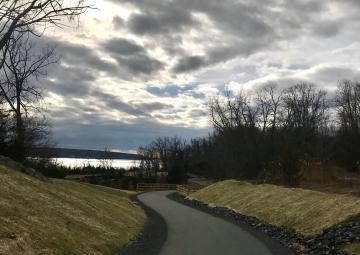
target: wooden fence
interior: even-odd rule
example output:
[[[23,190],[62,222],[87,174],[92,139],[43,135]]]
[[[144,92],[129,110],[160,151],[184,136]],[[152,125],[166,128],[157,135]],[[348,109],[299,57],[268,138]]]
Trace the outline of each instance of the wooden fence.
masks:
[[[177,187],[177,191],[180,195],[187,196],[188,196],[193,193],[196,192],[201,189],[205,187],[205,186],[197,184],[184,184],[182,185],[178,185]]]
[[[137,186],[137,190],[140,191],[153,191],[170,190],[175,190],[177,189],[177,185],[175,184],[170,184],[152,183],[138,183]]]
[[[137,186],[137,190],[140,191],[152,191],[171,190],[175,190],[180,194],[184,196],[187,196],[205,187],[205,186],[197,184],[184,184],[182,185],[170,184],[150,183],[138,183]]]

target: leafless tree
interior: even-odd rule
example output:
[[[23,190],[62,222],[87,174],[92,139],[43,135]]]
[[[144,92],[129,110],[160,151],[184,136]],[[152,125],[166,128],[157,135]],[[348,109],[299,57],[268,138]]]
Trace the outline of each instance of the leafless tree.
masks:
[[[14,34],[24,35],[29,33],[38,36],[40,36],[47,27],[52,26],[60,27],[65,26],[64,19],[73,20],[91,7],[84,5],[83,0],[0,0],[0,51],[1,53],[0,68],[3,66],[8,50],[7,46]]]
[[[231,98],[228,91],[224,100],[220,99],[219,97],[215,97],[210,101],[209,106],[211,118],[215,129],[218,131],[223,132],[223,131],[239,127],[255,127],[257,115],[256,108],[251,106],[251,100],[249,95],[243,91],[240,91],[236,97]]]
[[[257,113],[258,112],[260,120],[260,127],[264,133],[266,131],[270,128],[273,134],[275,129],[279,124],[280,120],[279,119],[281,111],[281,107],[282,91],[277,90],[277,85],[273,83],[270,83],[265,86],[261,88],[257,91],[256,101],[258,109]]]
[[[15,142],[18,154],[17,158],[20,159],[24,156],[24,150],[25,130],[23,121],[24,117],[28,117],[30,112],[38,111],[40,109],[35,105],[41,97],[41,91],[37,84],[40,77],[46,76],[48,66],[58,61],[58,59],[53,48],[49,47],[45,49],[42,49],[41,53],[37,53],[34,44],[30,42],[28,37],[21,37],[13,38],[9,41],[9,52],[3,67],[2,70],[2,80],[0,83],[0,90],[16,120],[16,126],[15,130],[16,136]]]
[[[336,99],[336,107],[340,124],[341,129],[345,132],[356,134],[360,134],[360,82],[353,82],[347,80],[340,82]]]
[[[306,83],[302,83],[297,85],[293,86],[285,91],[283,98],[284,105],[286,112],[286,117],[285,121],[288,128],[298,128],[305,129],[311,132],[316,132],[320,128],[327,122],[328,118],[327,109],[328,111],[328,105],[325,91],[316,89],[314,85]]]
[[[101,167],[107,170],[109,170],[113,168],[113,156],[109,148],[104,148],[104,149],[102,157],[98,159],[99,162]]]
[[[336,99],[335,99],[339,125],[338,139],[339,157],[342,164],[348,169],[354,171],[360,171],[360,99],[360,82],[354,82],[346,80],[339,83]]]
[[[156,173],[160,171],[164,171],[168,173],[167,178],[169,182],[176,183],[183,183],[186,179],[187,161],[186,152],[186,148],[187,144],[185,140],[175,136],[176,137],[160,137],[156,139],[151,143],[144,147],[140,147],[139,154],[144,157],[140,163],[140,167],[145,173],[145,177],[152,177],[156,176]]]

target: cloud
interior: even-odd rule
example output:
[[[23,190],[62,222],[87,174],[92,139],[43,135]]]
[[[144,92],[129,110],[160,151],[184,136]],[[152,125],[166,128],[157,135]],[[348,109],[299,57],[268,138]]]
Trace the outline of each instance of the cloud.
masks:
[[[150,116],[149,114],[141,110],[130,104],[124,102],[124,101],[117,97],[113,95],[106,93],[98,91],[94,91],[91,95],[104,104],[105,108],[119,111],[126,113],[130,115],[139,116]]]
[[[59,52],[61,57],[61,61],[69,65],[76,66],[87,67],[99,71],[106,71],[112,74],[116,72],[117,68],[114,64],[103,59],[92,49],[83,45],[69,43],[61,41],[57,41],[53,43],[57,46],[56,47],[57,52]]]
[[[154,9],[153,7],[152,10],[138,14],[133,14],[129,19],[127,23],[130,30],[134,33],[140,35],[154,35],[159,34],[178,33],[184,30],[189,26],[195,26],[197,22],[188,11],[178,7],[172,4],[167,6],[164,8]]]
[[[123,28],[123,27],[125,23],[123,19],[119,16],[114,16],[112,22],[113,24],[116,29]]]
[[[166,110],[175,108],[171,105],[159,102],[140,102],[142,103],[137,103],[135,104],[137,108],[142,110],[146,112],[152,112],[166,109],[168,109]]]
[[[127,39],[121,38],[113,38],[103,44],[104,49],[115,59],[116,59],[120,66],[124,68],[128,73],[135,75],[149,75],[161,70],[164,66],[162,62],[148,55],[147,51],[143,47],[139,45],[135,42]]]
[[[134,74],[134,75],[138,74],[149,75],[159,71],[160,70],[164,67],[163,63],[157,60],[146,55],[140,54],[142,55],[137,55],[129,57],[115,56],[115,58],[119,63],[122,67],[123,67],[130,73]]]
[[[91,84],[96,80],[96,76],[90,72],[81,68],[71,67],[66,67],[58,65],[58,66],[52,68],[49,74],[49,79],[43,82],[42,86],[46,93],[50,92],[55,93],[64,97],[68,96],[75,97],[86,97],[90,92],[93,85]]]
[[[179,61],[173,69],[176,73],[182,73],[184,72],[197,70],[199,69],[206,64],[206,61],[204,57],[202,56],[188,56],[190,57],[185,57],[179,60]]]
[[[325,21],[321,23],[316,24],[313,29],[314,36],[315,35],[325,37],[331,37],[336,35],[339,34],[343,26],[342,22],[338,22],[329,20],[330,21]]]
[[[122,38],[114,38],[104,43],[104,47],[107,51],[112,53],[116,55],[127,56],[131,55],[144,54],[145,52],[144,48],[137,44],[133,41]]]

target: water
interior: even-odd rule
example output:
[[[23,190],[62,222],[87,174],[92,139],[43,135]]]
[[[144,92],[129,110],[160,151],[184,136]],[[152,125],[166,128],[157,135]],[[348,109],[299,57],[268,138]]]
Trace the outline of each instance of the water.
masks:
[[[71,158],[54,158],[53,160],[62,165],[68,167],[81,167],[85,165],[98,166],[102,166],[101,162],[97,159],[91,159]],[[112,166],[115,168],[123,168],[128,169],[131,167],[140,165],[138,160],[124,160],[120,159],[122,160],[112,160]]]

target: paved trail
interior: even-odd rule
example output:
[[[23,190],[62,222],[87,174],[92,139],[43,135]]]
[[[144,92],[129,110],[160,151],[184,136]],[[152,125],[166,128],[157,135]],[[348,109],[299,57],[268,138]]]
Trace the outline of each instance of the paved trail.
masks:
[[[160,191],[158,192],[152,192],[144,193],[138,196],[139,200],[159,213],[165,220],[168,226],[168,234],[167,239],[159,255],[253,255],[276,255],[281,254],[277,251],[270,251],[268,247],[262,242],[246,231],[241,228],[222,219],[210,215],[168,199],[166,196],[173,191]]]

